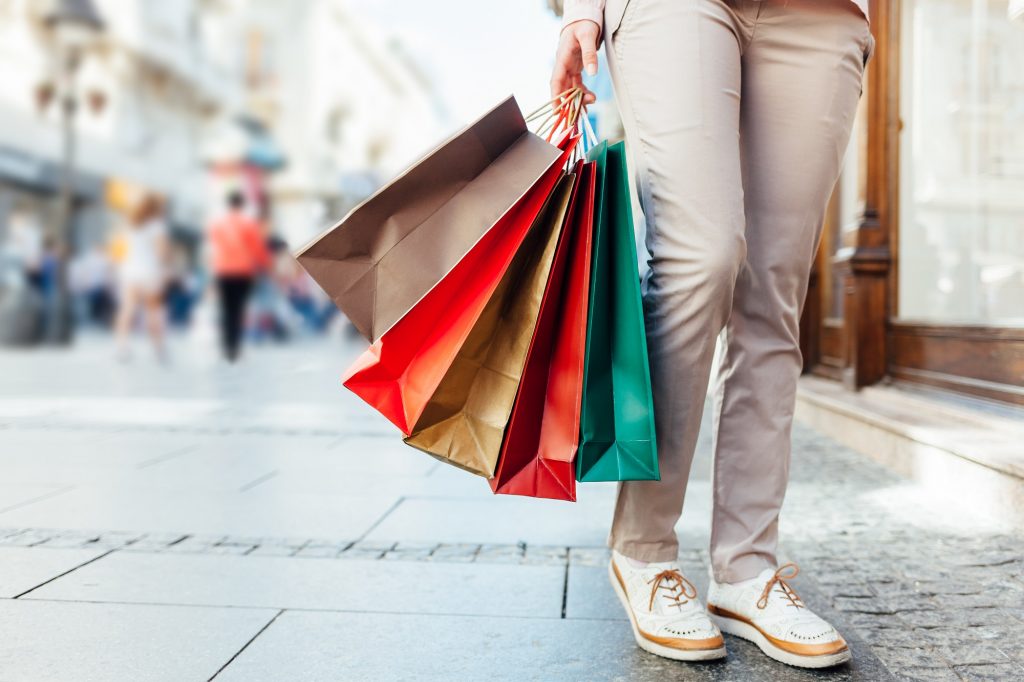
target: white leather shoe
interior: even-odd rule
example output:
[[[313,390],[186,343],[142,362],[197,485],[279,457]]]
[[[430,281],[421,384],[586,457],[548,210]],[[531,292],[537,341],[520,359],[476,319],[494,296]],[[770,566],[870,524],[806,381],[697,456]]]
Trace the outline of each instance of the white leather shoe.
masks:
[[[735,584],[720,584],[712,580],[708,596],[708,609],[714,621],[722,631],[754,642],[767,656],[783,663],[802,668],[823,668],[850,661],[851,654],[846,642],[831,625],[810,611],[786,581],[795,577],[799,571],[795,564],[787,564],[775,570],[767,569],[756,578]]]
[[[724,640],[718,628],[714,625],[697,597],[696,589],[682,574],[674,562],[651,563],[641,568],[633,567],[623,555],[613,550],[609,570],[610,580],[615,591],[629,616],[636,641],[641,648],[655,654],[676,660],[693,661],[718,659],[726,655]]]

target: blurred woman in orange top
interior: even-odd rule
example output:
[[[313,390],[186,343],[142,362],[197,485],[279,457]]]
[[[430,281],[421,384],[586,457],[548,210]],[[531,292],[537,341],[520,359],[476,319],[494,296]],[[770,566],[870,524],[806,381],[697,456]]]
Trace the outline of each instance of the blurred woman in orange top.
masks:
[[[244,213],[245,201],[243,194],[236,191],[228,196],[228,213],[210,223],[208,238],[211,249],[212,267],[220,300],[221,314],[221,337],[223,351],[227,360],[232,363],[238,358],[241,344],[245,311],[254,280],[257,274],[268,267],[271,261],[265,238],[258,222]]]

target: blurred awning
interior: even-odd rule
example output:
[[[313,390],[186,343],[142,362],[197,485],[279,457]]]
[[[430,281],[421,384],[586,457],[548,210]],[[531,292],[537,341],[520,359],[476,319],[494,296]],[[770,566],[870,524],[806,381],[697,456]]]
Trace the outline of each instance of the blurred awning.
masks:
[[[245,156],[246,162],[269,171],[281,170],[286,165],[286,159],[283,153],[274,140],[267,135],[262,135],[251,140]]]
[[[370,196],[381,186],[381,180],[373,170],[368,170],[348,171],[342,172],[338,179],[338,188],[343,196],[350,202],[358,202]]]
[[[239,117],[223,124],[220,128],[208,141],[204,147],[203,156],[205,162],[211,165],[242,164],[254,166],[268,172],[280,170],[286,165],[286,157],[277,142],[263,124],[249,117]]]

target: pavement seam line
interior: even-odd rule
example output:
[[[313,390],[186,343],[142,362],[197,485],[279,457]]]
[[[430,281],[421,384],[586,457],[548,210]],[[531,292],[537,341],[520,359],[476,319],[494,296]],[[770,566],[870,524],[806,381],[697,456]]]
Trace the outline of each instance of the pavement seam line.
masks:
[[[286,609],[281,609],[265,624],[226,662],[207,680],[211,682],[222,672],[254,641],[275,622],[280,615],[284,613]]]
[[[28,505],[54,497],[61,494],[74,490],[77,487],[74,485],[68,485],[41,495],[12,505],[2,509],[0,509],[0,514],[15,510]]]
[[[174,546],[180,543],[185,541],[189,538],[193,536],[192,534],[184,534],[179,537],[165,546],[168,548]]]
[[[562,599],[561,610],[561,618],[566,620],[568,591],[569,581],[569,574],[570,564],[569,555],[572,549],[568,547],[566,548],[567,558],[564,567],[564,573]]]
[[[28,594],[33,591],[69,574],[83,567],[107,556],[116,551],[116,549],[111,549],[101,554],[71,568],[19,594],[15,595],[12,599],[18,599]]]
[[[475,613],[452,611],[410,611],[343,608],[320,608],[304,606],[250,605],[216,603],[149,601],[128,601],[115,599],[51,598],[32,598],[31,603],[39,602],[69,604],[78,604],[161,607],[171,608],[258,611],[278,610],[284,612],[322,614],[344,614],[375,615],[401,617],[408,616],[433,616],[451,618],[507,619],[535,621],[559,621],[564,619],[556,615],[524,615],[503,613]],[[610,623],[626,622],[625,617],[599,617],[588,616],[569,618],[564,620]],[[1,603],[12,598],[0,598]]]
[[[147,459],[136,464],[136,469],[144,469],[192,452],[198,450],[198,445],[187,445]]]
[[[271,479],[279,475],[280,471],[278,469],[274,469],[246,483],[239,488],[238,492],[246,492]]]
[[[382,515],[371,524],[369,528],[360,535],[353,543],[353,545],[366,539],[369,534],[373,532],[387,517],[397,509],[400,504],[406,500],[406,496],[400,496]]]

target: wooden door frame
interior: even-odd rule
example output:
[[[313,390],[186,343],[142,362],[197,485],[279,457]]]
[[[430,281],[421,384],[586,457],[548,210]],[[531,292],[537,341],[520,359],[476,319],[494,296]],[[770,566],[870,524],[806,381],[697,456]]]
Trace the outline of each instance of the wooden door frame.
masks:
[[[896,198],[890,190],[890,179],[898,176],[898,157],[894,156],[899,135],[888,132],[898,100],[889,95],[898,92],[898,50],[892,49],[898,37],[893,35],[891,3],[884,0],[869,0],[872,33],[876,42],[873,55],[866,68],[864,89],[867,143],[861,163],[866,165],[864,203],[854,229],[833,230],[840,217],[837,204],[838,192],[834,191],[827,208],[820,248],[813,263],[801,328],[810,334],[806,341],[801,337],[805,371],[841,381],[852,390],[878,382],[885,376],[886,350],[886,324],[890,310],[890,273],[894,264],[890,244],[891,205]],[[828,299],[824,286],[828,282],[827,271],[841,282],[840,290],[843,296],[842,318],[830,318],[826,310]],[[832,242],[833,231],[839,234],[840,244]],[[860,144],[859,140],[851,138],[851,144]]]

